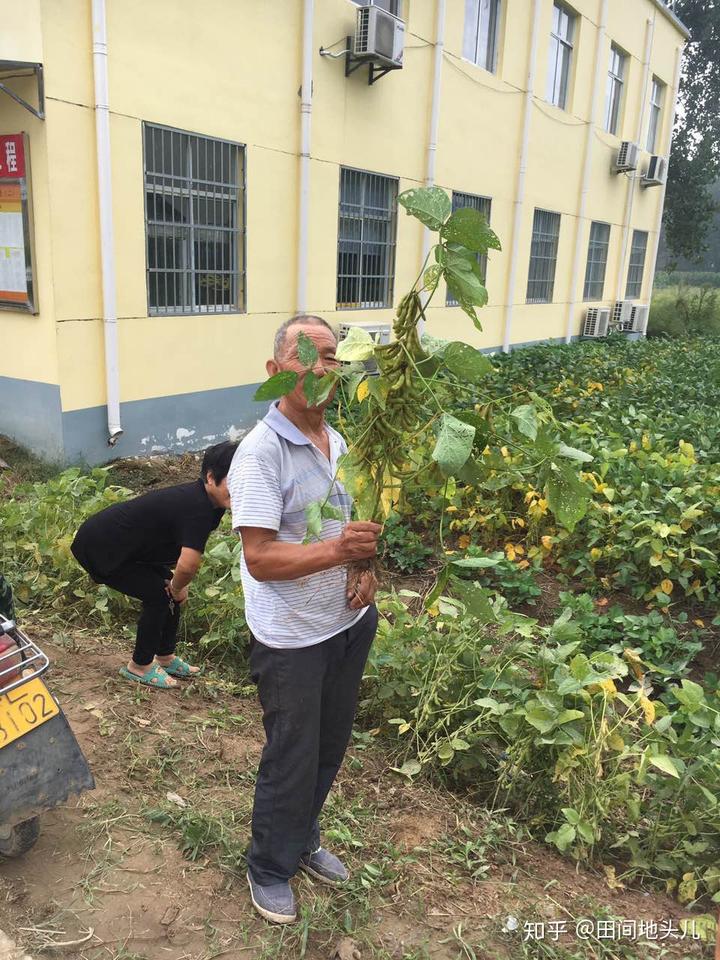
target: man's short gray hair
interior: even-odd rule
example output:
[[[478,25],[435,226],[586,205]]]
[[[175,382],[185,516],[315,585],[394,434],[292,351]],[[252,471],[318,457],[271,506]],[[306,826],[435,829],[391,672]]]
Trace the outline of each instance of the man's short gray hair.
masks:
[[[332,326],[325,320],[319,316],[306,314],[298,314],[285,321],[277,330],[274,339],[274,358],[277,362],[281,360],[285,351],[287,334],[288,330],[293,326],[298,325],[315,325],[322,326],[329,330],[337,342],[337,336]]]

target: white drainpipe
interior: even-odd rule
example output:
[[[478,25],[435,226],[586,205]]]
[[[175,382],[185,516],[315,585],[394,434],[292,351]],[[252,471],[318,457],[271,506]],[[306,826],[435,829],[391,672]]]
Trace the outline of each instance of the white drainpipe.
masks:
[[[117,329],[117,316],[112,197],[111,156],[110,143],[106,13],[104,0],[93,0],[92,8],[93,26],[93,51],[98,185],[100,228],[100,251],[101,255],[107,414],[108,430],[108,444],[113,447],[123,431],[120,420],[119,380]]]
[[[534,0],[533,9],[533,20],[525,95],[520,157],[515,197],[509,272],[506,293],[506,303],[503,351],[509,353],[512,331],[512,318],[519,252],[528,157],[529,140],[537,59],[538,36],[542,7],[542,0]]]
[[[669,120],[665,154],[669,162],[676,111],[679,93],[679,88],[682,63],[683,47],[678,47],[676,53],[672,100],[672,110]],[[648,296],[648,303],[651,303],[659,245],[666,191],[667,180],[661,188],[661,195],[657,213],[654,243],[654,247],[649,264],[650,290]],[[643,333],[645,335],[647,328],[647,319]]]
[[[298,222],[297,286],[296,299],[296,309],[299,314],[307,311],[308,250],[309,236],[311,123],[312,113],[312,57],[314,0],[304,0],[302,63],[301,109],[300,180]]]
[[[585,150],[581,191],[576,226],[575,246],[573,260],[565,342],[570,343],[572,339],[582,256],[583,238],[583,225],[586,213],[587,198],[590,186],[592,173],[592,157],[600,96],[603,89],[602,77],[603,73],[603,52],[606,35],[608,0],[602,0],[600,16],[596,40],[594,83],[591,98],[591,110],[586,132]]]
[[[433,82],[426,171],[426,186],[434,186],[436,173],[437,148],[440,114],[442,65],[443,60],[446,0],[437,0]],[[429,228],[425,227],[423,233],[422,261],[424,264],[432,245],[432,233]],[[424,329],[424,321],[422,315],[418,322],[418,334],[422,334]],[[425,292],[422,296],[423,307],[427,302],[428,297]]]
[[[617,278],[616,291],[616,300],[621,300],[623,296],[623,283],[626,271],[625,266],[632,220],[632,213],[639,174],[637,172],[630,176],[627,194],[620,260]],[[649,93],[648,83],[650,74],[650,64],[654,32],[654,19],[649,18],[646,23],[646,38],[643,68],[642,99],[636,135],[636,140],[642,151],[644,147],[643,140],[645,109]]]

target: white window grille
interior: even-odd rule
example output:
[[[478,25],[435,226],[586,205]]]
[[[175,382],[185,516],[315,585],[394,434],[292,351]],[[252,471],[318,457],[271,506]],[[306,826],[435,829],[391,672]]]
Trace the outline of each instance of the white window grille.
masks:
[[[564,6],[556,2],[553,7],[553,14],[549,54],[546,100],[562,109],[566,108],[568,96],[576,15]]]
[[[527,303],[552,303],[561,217],[559,213],[535,209],[534,216],[526,300]]]
[[[338,240],[337,300],[338,309],[391,307],[393,298],[396,233],[396,216],[398,180],[394,178],[341,167]]]
[[[463,47],[463,57],[494,74],[497,68],[498,35],[500,16],[500,0],[465,0],[465,13]]]
[[[148,307],[150,315],[167,315],[238,312],[245,309],[244,240],[245,232],[244,201],[244,149],[241,145],[145,123],[143,127]]]
[[[641,295],[645,260],[648,237],[648,231],[634,230],[632,238],[628,270],[625,299],[638,299]]]
[[[481,213],[489,223],[491,210],[491,198],[453,191],[452,198],[452,211],[454,212],[458,209],[469,207],[474,209]],[[480,266],[483,284],[485,284],[487,268],[487,255],[483,254],[477,254],[477,261]],[[457,306],[458,302],[448,288],[446,296],[446,306]]]
[[[624,52],[614,44],[611,43],[610,58],[607,81],[605,111],[605,130],[612,134],[617,134],[620,117],[623,92],[626,63],[627,58]]]
[[[602,222],[592,222],[590,232],[584,287],[584,300],[601,300],[603,296],[610,235],[610,225]]]
[[[650,109],[646,149],[649,153],[654,154],[656,149],[657,140],[661,126],[660,122],[662,113],[662,108],[664,96],[665,86],[657,77],[653,77],[651,86]]]

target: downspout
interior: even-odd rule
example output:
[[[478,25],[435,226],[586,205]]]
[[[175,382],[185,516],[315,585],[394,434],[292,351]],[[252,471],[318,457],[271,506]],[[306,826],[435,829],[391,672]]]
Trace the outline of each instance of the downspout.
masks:
[[[93,53],[98,184],[104,339],[108,436],[107,444],[113,447],[123,432],[120,419],[116,289],[112,197],[107,51],[107,34],[105,0],[93,0],[92,8],[93,28]]]
[[[586,134],[585,150],[580,199],[577,217],[574,255],[573,260],[565,342],[570,343],[572,338],[582,255],[583,225],[586,214],[586,208],[592,172],[592,157],[600,96],[602,88],[602,72],[603,62],[602,57],[606,36],[608,0],[602,0],[601,9],[596,41],[594,83],[591,98],[591,109]]]
[[[665,155],[669,163],[675,119],[679,94],[679,88],[682,64],[683,47],[679,46],[676,51],[676,57],[673,84],[672,109],[669,121],[669,130]],[[667,178],[661,189],[661,195],[657,215],[655,233],[654,249],[651,257],[649,274],[650,280],[650,289],[647,303],[651,303],[657,261],[667,185]],[[647,330],[647,318],[643,334],[644,336]]]
[[[632,219],[632,214],[637,183],[639,176],[636,172],[631,178],[627,194],[620,261],[618,270],[615,301],[623,299],[623,280],[625,276],[625,266]],[[636,142],[642,151],[642,138],[646,104],[648,97],[648,83],[650,71],[650,63],[654,31],[654,19],[647,18],[646,27],[646,40],[643,67],[642,99],[637,128]]]
[[[533,21],[530,44],[527,80],[524,102],[524,111],[519,164],[515,198],[509,273],[506,294],[506,304],[503,351],[507,353],[510,349],[512,326],[513,302],[516,282],[526,178],[528,159],[529,139],[535,81],[539,27],[542,9],[541,0],[533,0]]]
[[[304,0],[303,29],[301,102],[300,184],[299,199],[296,309],[299,314],[307,311],[308,252],[309,232],[311,124],[312,112],[312,53],[314,0]]]
[[[437,0],[437,11],[434,54],[434,66],[430,121],[427,156],[426,175],[426,186],[433,186],[435,182],[440,111],[442,67],[444,48],[445,14],[446,0]],[[422,262],[425,263],[432,245],[431,230],[426,226],[423,231]],[[417,327],[419,336],[424,332],[424,316],[421,314]],[[423,309],[429,299],[427,293],[422,293],[422,300]]]

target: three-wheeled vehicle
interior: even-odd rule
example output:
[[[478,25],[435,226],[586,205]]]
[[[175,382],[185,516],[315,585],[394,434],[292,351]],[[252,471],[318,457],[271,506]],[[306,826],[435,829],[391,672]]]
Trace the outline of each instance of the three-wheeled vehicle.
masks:
[[[39,818],[42,812],[66,802],[70,796],[95,787],[93,776],[59,703],[41,678],[50,665],[47,656],[19,627],[13,618],[11,591],[0,574],[0,859],[19,856],[31,848],[39,836]]]

